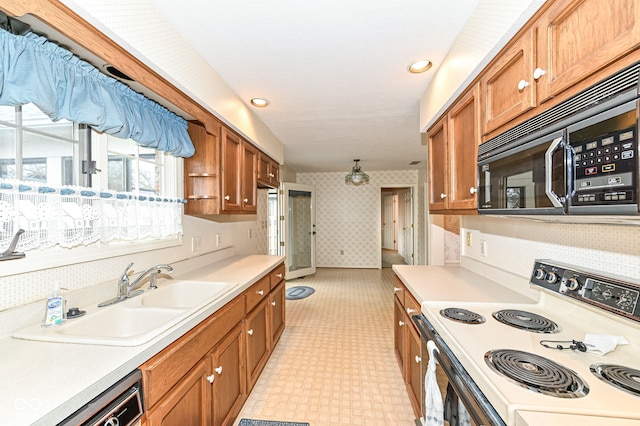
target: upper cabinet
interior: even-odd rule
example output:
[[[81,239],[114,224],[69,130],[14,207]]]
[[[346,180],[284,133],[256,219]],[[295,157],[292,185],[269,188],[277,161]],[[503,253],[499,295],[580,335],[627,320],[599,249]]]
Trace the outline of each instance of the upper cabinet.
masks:
[[[477,147],[480,141],[479,122],[480,118],[479,99],[479,88],[477,84],[458,100],[451,108],[428,132],[428,137],[430,197],[429,211],[433,213],[475,213],[477,208],[476,183]]]
[[[259,153],[258,160],[258,171],[257,178],[259,187],[268,187],[275,188],[279,187],[279,163],[272,159],[268,156],[263,153]]]
[[[604,3],[600,0],[575,0],[557,2],[546,11],[540,18],[537,25],[538,41],[537,67],[538,71],[537,87],[539,100],[543,102],[579,82],[589,75],[622,57],[637,47],[640,42],[640,3],[636,0],[618,0]]]
[[[188,129],[196,150],[193,157],[185,159],[185,197],[188,201],[185,207],[185,214],[202,217],[223,214],[257,213],[257,189],[259,185],[259,176],[261,159],[267,159],[266,180],[260,185],[278,187],[278,164],[252,144],[221,124],[213,128],[213,133],[198,123],[190,122]]]
[[[559,101],[586,88],[606,75],[595,76],[598,72],[613,73],[616,69],[605,68],[624,58],[618,69],[638,59],[624,57],[640,45],[640,2],[636,0],[618,0],[604,4],[601,0],[549,1],[537,16],[532,19],[481,74],[480,80],[484,115],[481,132],[485,135],[495,132],[492,136],[517,124],[514,120],[523,120],[541,112],[541,105],[553,99]]]

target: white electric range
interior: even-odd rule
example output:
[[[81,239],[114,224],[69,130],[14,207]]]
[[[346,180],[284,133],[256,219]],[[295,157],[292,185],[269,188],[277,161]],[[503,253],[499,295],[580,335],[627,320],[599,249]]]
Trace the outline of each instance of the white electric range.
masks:
[[[537,303],[524,303],[517,297],[504,296],[495,301],[466,299],[457,292],[448,301],[445,294],[442,298],[422,301],[422,313],[430,327],[430,334],[436,333],[436,346],[447,346],[436,355],[444,370],[452,370],[455,377],[450,379],[456,399],[467,400],[470,412],[487,405],[490,414],[471,420],[471,424],[502,424],[520,426],[568,424],[621,426],[640,423],[640,287],[638,283],[616,277],[605,277],[596,272],[548,261],[537,261],[531,279],[532,287],[541,291]],[[629,342],[604,355],[580,350],[586,334],[622,336]],[[614,385],[599,378],[591,370],[612,378],[623,385]],[[448,356],[455,358],[453,362],[440,359]],[[458,419],[454,409],[452,424]]]

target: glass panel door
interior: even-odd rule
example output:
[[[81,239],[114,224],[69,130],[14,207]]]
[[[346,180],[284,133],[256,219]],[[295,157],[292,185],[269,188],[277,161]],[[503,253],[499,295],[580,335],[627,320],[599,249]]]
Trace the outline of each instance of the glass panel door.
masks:
[[[284,219],[283,235],[285,244],[285,276],[287,280],[313,274],[316,270],[315,261],[315,195],[313,186],[290,183],[283,183]]]

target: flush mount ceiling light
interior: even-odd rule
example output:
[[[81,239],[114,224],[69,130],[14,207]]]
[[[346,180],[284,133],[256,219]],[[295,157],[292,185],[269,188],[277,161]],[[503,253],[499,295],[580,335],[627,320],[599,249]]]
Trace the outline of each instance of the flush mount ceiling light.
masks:
[[[362,172],[361,168],[358,163],[361,159],[354,159],[355,164],[352,169],[350,173],[346,175],[345,179],[345,183],[348,184],[358,186],[362,184],[369,184],[369,177],[366,173]]]
[[[263,108],[261,107],[266,107],[269,105],[269,101],[267,99],[261,98],[252,98],[250,102],[253,106]]]
[[[432,65],[431,61],[427,60],[419,60],[409,65],[408,70],[411,73],[421,73],[425,72],[430,69]]]

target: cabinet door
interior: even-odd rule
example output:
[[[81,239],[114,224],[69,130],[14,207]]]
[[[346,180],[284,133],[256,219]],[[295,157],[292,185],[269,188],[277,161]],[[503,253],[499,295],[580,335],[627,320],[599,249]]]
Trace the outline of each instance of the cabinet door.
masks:
[[[279,176],[280,166],[278,162],[271,160],[269,171],[269,177],[271,186],[275,188],[278,188],[280,184],[280,178]]]
[[[206,366],[209,364],[201,361],[169,392],[165,396],[159,403],[146,413],[146,426],[181,426],[185,425],[196,426],[205,426],[210,424],[209,411],[207,407],[211,406],[209,389],[210,385],[206,378]]]
[[[535,85],[532,85],[532,75],[534,68],[534,30],[530,29],[515,41],[513,45],[500,55],[495,63],[487,69],[485,74],[481,81],[481,86],[484,108],[484,116],[483,134],[487,134],[536,106],[536,94]]]
[[[221,166],[221,186],[222,198],[221,202],[222,210],[226,212],[241,212],[242,206],[240,195],[240,181],[241,177],[240,173],[242,157],[242,140],[236,135],[223,127],[221,133],[221,155],[222,159]]]
[[[243,141],[242,146],[241,177],[241,201],[242,211],[247,212],[257,212],[257,176],[258,150],[252,145],[247,142]]]
[[[271,163],[271,159],[267,156],[260,152],[258,156],[257,169],[257,176],[258,182],[266,185],[270,185],[270,175],[269,177]]]
[[[447,169],[447,117],[445,116],[430,129],[428,134],[429,190],[429,210],[442,210],[446,208],[447,204],[446,202],[448,181]]]
[[[405,327],[407,332],[408,348],[406,363],[407,363],[407,370],[406,383],[409,396],[414,412],[419,419],[422,414],[422,385],[423,381],[422,374],[422,359],[420,335],[413,325],[413,323],[409,323],[410,318],[407,318],[407,326]]]
[[[270,352],[270,335],[268,329],[268,307],[269,299],[265,298],[256,308],[247,315],[245,322],[245,329],[246,343],[247,391],[250,392],[258,378],[268,359]]]
[[[286,299],[285,282],[283,279],[270,294],[269,308],[270,312],[271,332],[271,348],[274,348],[281,335],[284,330],[285,326],[286,313],[285,309],[286,305]]]
[[[220,128],[217,129],[218,133],[214,134],[208,133],[204,126],[196,123],[188,122],[188,131],[195,148],[195,152],[193,156],[184,160],[185,185],[185,197],[188,201],[184,209],[187,215],[199,215],[218,214],[220,205],[219,196],[219,167],[220,163],[219,152],[219,136]]]
[[[212,388],[212,418],[214,426],[231,425],[239,413],[247,395],[244,364],[243,328],[240,324],[221,342],[213,350],[211,356],[211,371],[214,377]]]
[[[469,209],[473,210],[477,208],[476,188],[477,184],[477,148],[480,141],[479,122],[480,113],[479,108],[479,87],[477,86],[457,102],[449,114],[448,155],[447,159],[448,171],[448,192],[447,197],[449,209]]]
[[[538,92],[541,100],[545,100],[556,95],[636,48],[640,42],[640,3],[636,0],[619,0],[608,2],[600,0],[572,0],[555,3],[539,20],[538,33],[539,42],[538,67],[546,72],[538,79]]]
[[[398,298],[394,296],[394,348],[396,355],[403,377],[406,376],[404,359],[406,351],[405,344],[405,335],[406,325],[404,309]]]

